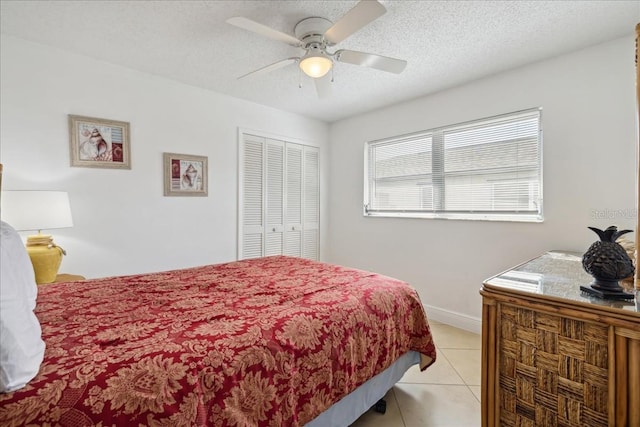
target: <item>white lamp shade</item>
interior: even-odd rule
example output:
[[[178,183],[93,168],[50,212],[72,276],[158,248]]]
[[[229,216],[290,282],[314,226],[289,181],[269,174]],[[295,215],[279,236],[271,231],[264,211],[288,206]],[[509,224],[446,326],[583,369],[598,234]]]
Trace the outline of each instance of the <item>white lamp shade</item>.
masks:
[[[18,231],[52,229],[72,227],[73,225],[68,194],[67,192],[55,191],[3,191],[0,197],[0,215],[3,221],[9,224]]]
[[[318,78],[322,77],[328,73],[331,69],[333,64],[332,60],[326,56],[321,54],[308,54],[301,60],[299,65],[303,72],[309,76],[313,78]]]

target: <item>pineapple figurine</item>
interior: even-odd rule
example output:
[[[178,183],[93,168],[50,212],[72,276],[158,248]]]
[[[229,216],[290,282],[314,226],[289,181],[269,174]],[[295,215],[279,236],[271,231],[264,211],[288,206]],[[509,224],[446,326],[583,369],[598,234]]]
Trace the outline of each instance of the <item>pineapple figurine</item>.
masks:
[[[587,227],[599,235],[600,240],[592,244],[583,256],[582,261],[583,266],[586,272],[593,276],[595,280],[591,285],[591,288],[607,293],[615,293],[624,292],[618,281],[628,277],[633,274],[635,270],[632,261],[623,247],[616,242],[617,237],[632,231],[630,230],[624,230],[618,231],[616,226],[610,226],[605,231],[592,227]]]

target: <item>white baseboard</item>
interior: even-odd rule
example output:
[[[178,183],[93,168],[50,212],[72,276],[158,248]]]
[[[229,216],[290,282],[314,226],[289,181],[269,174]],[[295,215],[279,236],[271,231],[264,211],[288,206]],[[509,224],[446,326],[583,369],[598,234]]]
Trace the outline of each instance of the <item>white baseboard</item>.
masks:
[[[475,333],[481,334],[482,323],[481,318],[477,318],[460,313],[425,304],[423,304],[426,312],[429,319],[453,326],[465,330]]]

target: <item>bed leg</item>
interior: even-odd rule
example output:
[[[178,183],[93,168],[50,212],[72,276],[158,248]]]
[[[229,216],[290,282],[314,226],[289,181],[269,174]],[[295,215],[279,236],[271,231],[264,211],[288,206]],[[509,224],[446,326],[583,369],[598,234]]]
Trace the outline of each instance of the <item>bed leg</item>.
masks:
[[[383,414],[387,413],[386,412],[386,402],[384,399],[380,399],[373,407],[372,409],[376,412]]]

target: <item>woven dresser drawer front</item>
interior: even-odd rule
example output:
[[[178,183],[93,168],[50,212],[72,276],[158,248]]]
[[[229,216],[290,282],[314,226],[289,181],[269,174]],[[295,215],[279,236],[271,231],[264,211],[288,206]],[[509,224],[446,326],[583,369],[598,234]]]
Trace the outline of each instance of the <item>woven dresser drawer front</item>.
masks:
[[[500,304],[498,308],[498,368],[500,420],[502,426],[577,426],[608,426],[609,361],[608,356],[609,327],[603,324],[571,319],[552,314],[507,304]]]
[[[551,251],[486,280],[482,287],[482,350],[481,393],[482,427],[602,427],[640,427],[640,290],[632,290],[634,301],[605,300],[583,295],[580,287],[593,279],[583,270],[580,254]]]

